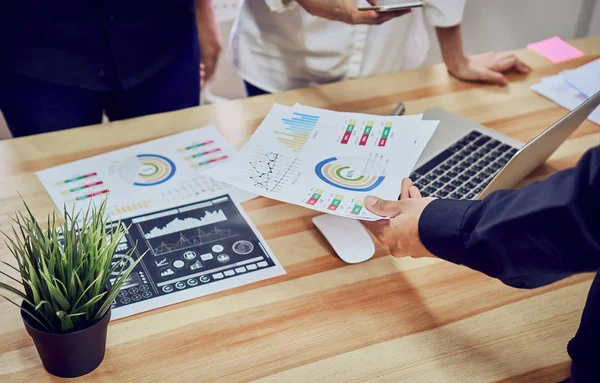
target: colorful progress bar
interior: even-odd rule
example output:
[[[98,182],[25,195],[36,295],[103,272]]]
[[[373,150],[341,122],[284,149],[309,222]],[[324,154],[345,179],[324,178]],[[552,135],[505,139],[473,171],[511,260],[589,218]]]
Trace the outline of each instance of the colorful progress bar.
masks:
[[[179,152],[183,152],[194,149],[204,146],[209,145],[214,143],[214,140],[211,140],[203,142],[194,144],[183,148],[178,149]]]
[[[284,132],[275,132],[281,137],[276,137],[281,143],[295,152],[299,152],[303,147],[310,135],[319,120],[319,116],[315,116],[294,112],[292,112],[293,117],[290,119],[282,119],[283,124],[285,125]]]
[[[350,120],[347,125],[346,130],[342,138],[341,143],[342,144],[347,144],[349,141],[351,137],[353,130],[354,130],[356,121],[354,120]]]
[[[374,122],[372,121],[368,121],[366,126],[364,130],[360,140],[359,143],[360,146],[365,146],[370,135]]]
[[[332,210],[333,211],[337,210],[343,198],[343,195],[335,195],[334,199],[333,200],[328,207],[328,210]]]
[[[70,203],[74,202],[87,199],[90,198],[92,198],[96,196],[108,193],[110,191],[107,189],[104,190],[80,196],[66,201]]]
[[[70,194],[68,193],[79,191],[88,188],[100,185],[104,184],[103,183],[102,181],[97,181],[92,183],[83,185],[78,187],[73,188],[61,191],[61,194]]]
[[[205,166],[219,161],[227,159],[228,157],[229,156],[225,155],[224,156],[200,162],[201,163],[195,163],[191,165],[190,166],[194,168]]]
[[[144,201],[128,205],[125,205],[115,209],[115,211],[118,215],[123,213],[146,208],[151,206],[151,200],[147,200],[145,201]]]
[[[90,173],[75,177],[62,181],[56,182],[56,186],[60,186],[66,184],[77,181],[92,177],[97,176],[97,173],[95,172],[91,172],[93,173]]]
[[[382,135],[379,141],[378,146],[382,147],[386,145],[387,141],[388,138],[391,130],[392,124],[391,122],[387,122],[382,133]]]
[[[356,215],[360,214],[361,211],[363,207],[363,201],[357,201],[354,206],[351,212],[349,213],[352,215]]]
[[[221,148],[217,148],[213,149],[198,153],[191,155],[185,157],[186,160],[188,160],[204,156],[221,151]]]
[[[314,206],[319,200],[324,192],[322,189],[316,189],[313,193],[311,197],[306,203],[306,204]]]

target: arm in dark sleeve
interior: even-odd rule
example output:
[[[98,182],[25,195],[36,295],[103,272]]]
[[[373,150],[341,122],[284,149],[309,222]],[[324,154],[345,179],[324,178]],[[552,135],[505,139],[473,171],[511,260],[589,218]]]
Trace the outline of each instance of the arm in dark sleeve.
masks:
[[[543,181],[537,182],[521,190],[496,191],[483,201],[469,201],[437,200],[430,203],[424,211],[419,222],[419,236],[429,251],[438,257],[483,272],[512,286],[530,288],[554,282],[571,274],[598,270],[600,266],[600,145],[586,153],[575,168],[562,171]]]

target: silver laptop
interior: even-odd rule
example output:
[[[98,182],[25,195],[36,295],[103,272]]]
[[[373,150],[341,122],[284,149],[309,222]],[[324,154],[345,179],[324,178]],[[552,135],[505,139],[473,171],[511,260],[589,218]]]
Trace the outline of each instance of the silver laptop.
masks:
[[[598,92],[526,144],[501,134],[483,126],[439,108],[428,109],[424,114],[424,119],[440,121],[440,125],[421,156],[414,171],[410,177],[425,196],[454,199],[482,199],[494,191],[513,187],[543,163],[557,149],[600,103],[600,92]]]

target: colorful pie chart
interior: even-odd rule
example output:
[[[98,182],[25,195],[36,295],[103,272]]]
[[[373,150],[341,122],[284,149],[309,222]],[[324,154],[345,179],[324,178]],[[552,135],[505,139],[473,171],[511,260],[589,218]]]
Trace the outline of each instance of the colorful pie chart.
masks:
[[[161,184],[172,178],[176,170],[176,166],[174,162],[165,156],[154,154],[140,154],[135,157],[123,162],[120,167],[119,172],[122,179],[136,186],[153,186]]]
[[[383,166],[363,158],[345,158],[339,159],[336,157],[331,157],[318,163],[315,168],[315,173],[321,180],[330,185],[340,189],[358,192],[366,192],[371,191],[379,186],[385,178],[383,175]]]

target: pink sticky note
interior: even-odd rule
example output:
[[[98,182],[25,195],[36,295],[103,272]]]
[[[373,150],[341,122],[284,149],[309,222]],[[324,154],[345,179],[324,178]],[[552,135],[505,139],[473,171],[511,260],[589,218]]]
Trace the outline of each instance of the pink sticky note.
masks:
[[[554,63],[558,63],[579,57],[585,55],[581,51],[566,42],[559,37],[556,36],[551,38],[534,43],[528,45],[528,48],[542,55]]]

